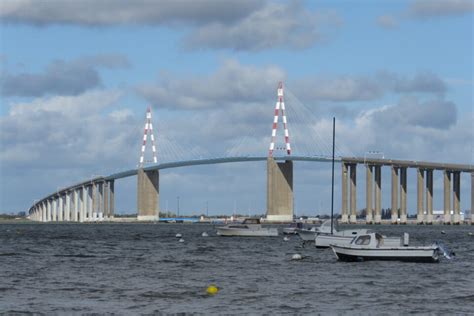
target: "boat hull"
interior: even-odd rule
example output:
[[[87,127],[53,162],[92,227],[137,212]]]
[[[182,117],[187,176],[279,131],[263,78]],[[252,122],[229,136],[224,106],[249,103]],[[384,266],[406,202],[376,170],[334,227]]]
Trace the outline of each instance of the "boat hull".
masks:
[[[266,228],[251,230],[253,229],[235,229],[223,227],[221,228],[217,228],[217,234],[220,236],[228,236],[251,237],[273,237],[278,236],[278,230],[275,228],[270,228],[266,229]]]
[[[330,245],[335,254],[340,261],[350,262],[375,260],[392,261],[417,262],[435,263],[439,261],[438,249],[434,247],[410,247],[388,248],[360,248],[348,247],[337,245]]]
[[[328,248],[332,245],[336,244],[337,245],[349,245],[354,237],[352,236],[339,236],[335,235],[318,234],[315,238],[315,247],[318,248]]]

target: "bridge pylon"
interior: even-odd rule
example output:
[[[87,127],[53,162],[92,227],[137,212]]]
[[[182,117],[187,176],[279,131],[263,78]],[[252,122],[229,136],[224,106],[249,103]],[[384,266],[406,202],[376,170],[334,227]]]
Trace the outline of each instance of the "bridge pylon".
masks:
[[[292,161],[286,161],[278,164],[273,157],[274,150],[282,149],[286,150],[286,155],[291,155],[291,148],[289,138],[289,134],[285,109],[284,98],[283,83],[279,81],[277,92],[277,100],[275,108],[272,130],[272,134],[267,161],[267,221],[282,222],[289,222],[293,220],[293,165]],[[275,146],[275,142],[277,135],[278,122],[280,114],[281,109],[284,134],[284,138],[285,146],[280,148]]]
[[[151,112],[151,108],[149,106],[147,109],[144,131],[143,141],[137,174],[137,221],[152,221],[159,220],[159,170],[144,170],[145,159],[144,159],[148,133],[150,133],[151,143],[152,143],[153,163],[157,163],[155,140],[153,132],[153,128]]]
[[[148,134],[150,134],[151,144],[152,142],[153,163],[157,163],[155,140],[153,130],[153,125],[151,120],[152,118],[151,111],[151,107],[148,107],[147,109],[145,125],[144,129],[143,144],[142,142],[141,153],[139,162],[140,168],[141,166],[142,168],[145,163],[145,159],[144,159],[147,141]]]

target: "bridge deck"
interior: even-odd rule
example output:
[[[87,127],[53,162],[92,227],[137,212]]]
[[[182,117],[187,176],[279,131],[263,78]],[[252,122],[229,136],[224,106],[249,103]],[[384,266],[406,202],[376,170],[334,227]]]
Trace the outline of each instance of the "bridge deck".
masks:
[[[377,165],[391,165],[401,167],[444,170],[467,172],[474,173],[474,165],[461,164],[441,163],[401,160],[381,159],[350,157],[338,157],[334,160],[338,162]],[[213,158],[163,163],[155,164],[144,168],[145,171],[158,170],[190,166],[242,162],[264,161],[268,158],[265,156],[255,157],[247,156],[241,157]],[[89,179],[58,190],[36,202],[35,205],[49,199],[56,197],[65,193],[97,182],[114,180],[136,175],[139,169],[131,169],[121,172],[112,174],[108,176],[101,176]],[[326,162],[332,162],[331,157],[317,156],[283,156],[274,158],[278,161],[284,161],[288,160],[295,161]],[[30,208],[30,212],[33,209],[34,205]]]

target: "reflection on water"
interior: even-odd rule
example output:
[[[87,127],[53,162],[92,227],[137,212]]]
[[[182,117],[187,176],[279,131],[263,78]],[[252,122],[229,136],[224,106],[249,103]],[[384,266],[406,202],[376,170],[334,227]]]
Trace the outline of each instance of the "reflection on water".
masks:
[[[456,255],[455,260],[443,260],[438,264],[390,262],[367,262],[349,263],[337,262],[331,250],[322,250],[309,246],[302,248],[300,240],[296,236],[285,242],[283,236],[266,238],[245,238],[217,237],[213,226],[204,224],[185,225],[181,224],[1,224],[0,231],[0,312],[85,313],[89,312],[131,314],[144,313],[178,313],[182,312],[227,314],[300,313],[402,313],[406,312],[464,314],[472,313],[474,297],[474,236],[468,236],[469,232],[474,233],[474,226],[377,226],[383,234],[398,235],[405,231],[410,233],[410,241],[425,244],[441,239]],[[212,283],[221,289],[215,296],[206,295],[206,287]],[[302,254],[303,260],[290,260],[295,253]],[[185,243],[179,243],[175,233],[182,233]],[[204,231],[209,232],[209,237],[201,237]]]

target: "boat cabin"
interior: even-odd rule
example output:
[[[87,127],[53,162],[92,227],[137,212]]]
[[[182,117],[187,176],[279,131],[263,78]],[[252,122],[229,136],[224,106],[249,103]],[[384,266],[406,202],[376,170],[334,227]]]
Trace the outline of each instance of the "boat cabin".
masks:
[[[351,242],[351,244],[364,247],[375,248],[386,247],[401,246],[405,246],[405,247],[409,245],[409,236],[406,232],[400,239],[396,238],[386,238],[379,233],[372,233],[356,236]]]
[[[249,225],[254,224],[254,225],[256,224],[260,224],[260,219],[258,218],[247,218],[241,223],[244,224],[251,224]]]

